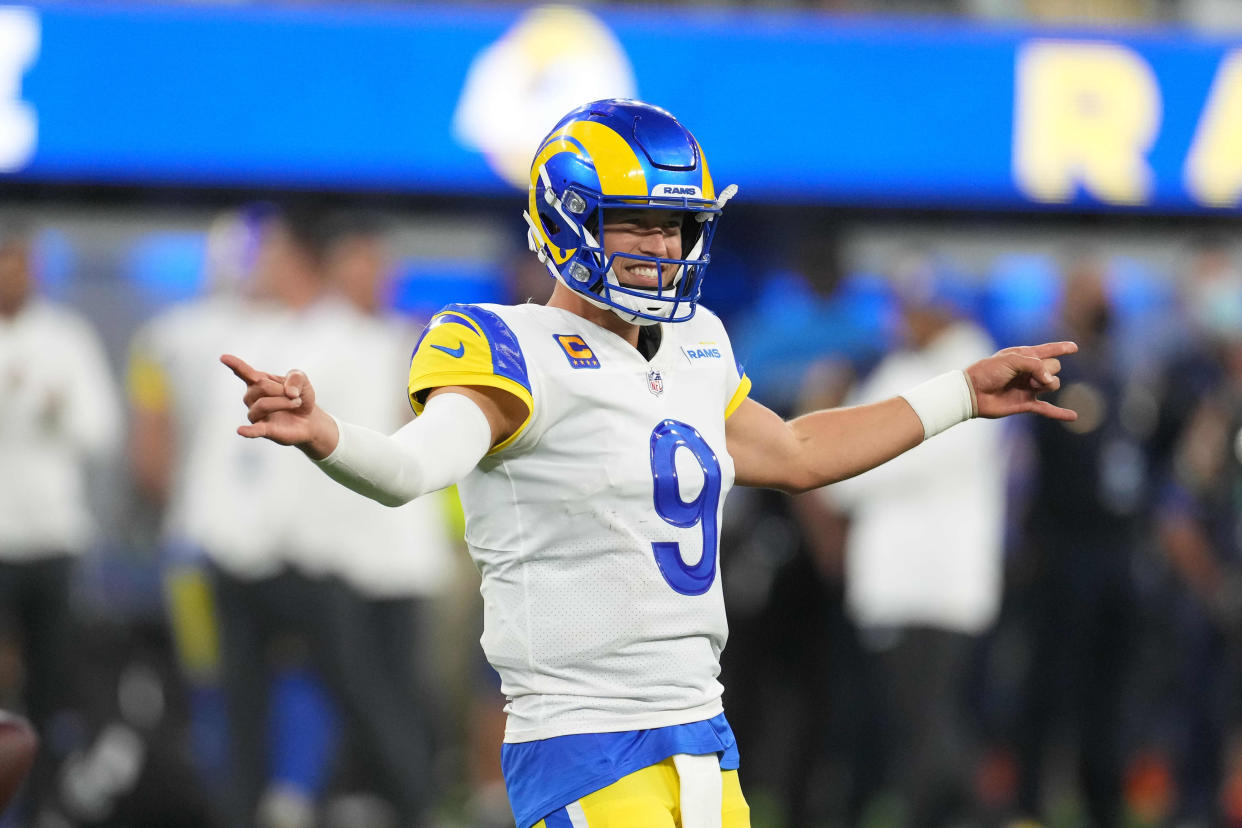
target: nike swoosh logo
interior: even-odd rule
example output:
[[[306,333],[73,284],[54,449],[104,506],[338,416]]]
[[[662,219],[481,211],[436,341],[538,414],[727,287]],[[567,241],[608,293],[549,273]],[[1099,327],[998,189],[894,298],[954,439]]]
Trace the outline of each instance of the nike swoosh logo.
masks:
[[[459,358],[463,356],[465,351],[464,342],[460,342],[456,349],[451,349],[447,347],[433,344],[431,347],[441,351],[455,358]]]

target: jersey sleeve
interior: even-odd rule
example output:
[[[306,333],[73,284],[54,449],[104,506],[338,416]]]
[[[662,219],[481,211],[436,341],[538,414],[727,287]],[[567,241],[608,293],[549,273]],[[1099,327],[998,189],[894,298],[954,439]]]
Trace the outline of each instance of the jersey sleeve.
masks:
[[[734,367],[730,374],[730,383],[732,387],[731,395],[725,410],[726,420],[735,411],[748,396],[752,385],[750,378],[746,375],[742,365],[735,355],[734,360]]]
[[[450,305],[433,317],[416,346],[411,360],[408,389],[410,403],[416,415],[423,411],[428,393],[435,388],[453,385],[494,387],[511,393],[524,403],[527,413],[523,422],[510,436],[492,449],[492,454],[510,445],[529,425],[534,409],[534,402],[526,362],[516,335],[496,313],[474,305]]]
[[[750,378],[746,375],[743,365],[734,353],[732,344],[721,324],[721,329],[724,340],[727,344],[727,354],[731,365],[727,368],[728,376],[726,391],[728,401],[725,408],[725,418],[729,418],[748,396],[752,385]]]

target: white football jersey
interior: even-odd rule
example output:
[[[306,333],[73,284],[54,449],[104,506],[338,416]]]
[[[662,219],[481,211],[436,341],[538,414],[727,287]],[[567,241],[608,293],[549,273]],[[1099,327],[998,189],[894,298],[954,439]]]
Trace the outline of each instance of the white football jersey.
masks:
[[[520,742],[569,734],[647,729],[706,719],[722,712],[718,660],[728,634],[718,571],[718,538],[724,499],[734,480],[734,466],[725,444],[725,421],[750,389],[719,320],[703,308],[688,322],[662,325],[662,342],[650,362],[624,339],[568,311],[530,304],[520,306],[452,305],[435,317],[417,347],[411,365],[410,396],[418,412],[429,389],[446,385],[486,385],[506,389],[527,403],[529,417],[515,435],[497,447],[458,485],[466,517],[466,542],[481,573],[485,613],[483,646],[509,700],[506,742]]]

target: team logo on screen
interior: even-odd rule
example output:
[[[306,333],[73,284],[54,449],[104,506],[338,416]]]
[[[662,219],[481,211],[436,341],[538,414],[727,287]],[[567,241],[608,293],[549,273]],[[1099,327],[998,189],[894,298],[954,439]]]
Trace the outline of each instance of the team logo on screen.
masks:
[[[500,38],[480,51],[472,61],[453,118],[453,133],[460,145],[481,152],[496,174],[525,191],[529,183],[531,160],[550,124],[555,124],[564,113],[586,101],[610,97],[638,98],[634,69],[624,46],[604,21],[587,10],[558,2],[534,7],[524,13]]]
[[[571,366],[576,369],[591,368],[600,368],[600,362],[591,349],[579,335],[571,335],[562,334],[553,336],[568,359]]]

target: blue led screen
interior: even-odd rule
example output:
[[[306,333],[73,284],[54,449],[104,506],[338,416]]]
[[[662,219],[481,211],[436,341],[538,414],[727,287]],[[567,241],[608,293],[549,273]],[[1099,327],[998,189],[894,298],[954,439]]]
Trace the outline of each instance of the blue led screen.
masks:
[[[609,95],[635,95],[670,108],[700,137],[718,185],[736,182],[749,200],[907,207],[1237,211],[1242,194],[1242,42],[1157,32],[1104,35],[949,23],[847,19],[809,13],[685,10],[653,14],[642,10],[545,8],[222,8],[55,4],[0,7],[0,180],[309,188],[449,194],[514,195],[535,142],[572,103]]]

